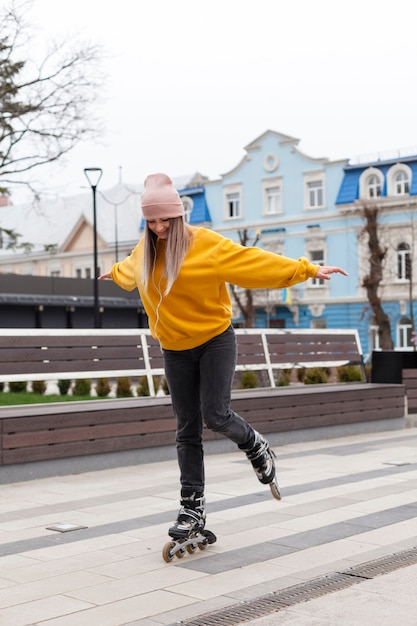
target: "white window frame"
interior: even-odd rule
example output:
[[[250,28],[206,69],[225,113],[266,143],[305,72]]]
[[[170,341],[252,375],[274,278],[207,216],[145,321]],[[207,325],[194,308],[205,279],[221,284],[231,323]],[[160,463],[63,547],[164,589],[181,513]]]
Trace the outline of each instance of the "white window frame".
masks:
[[[223,189],[223,197],[224,215],[224,219],[228,221],[233,220],[241,219],[243,216],[242,189],[242,184],[235,184],[233,185],[226,185]],[[233,196],[233,203],[237,206],[237,210],[234,214],[230,215],[230,200]]]
[[[382,194],[382,186],[379,177],[373,174],[368,178],[367,185],[368,197],[371,198],[376,198],[381,196]]]
[[[194,203],[191,197],[187,196],[180,197],[184,207],[184,220],[186,223],[190,223],[191,215],[193,210],[194,204]]]
[[[380,345],[379,328],[376,324],[371,324],[370,327],[370,342],[371,350],[379,351],[381,350]]]
[[[262,181],[263,214],[265,216],[277,215],[283,213],[283,181],[282,177],[276,177],[274,178],[270,178]],[[276,201],[272,204],[271,199],[271,191],[278,190],[278,194],[275,194]],[[274,204],[274,206],[270,205]]]
[[[400,242],[397,246],[396,252],[397,254],[397,279],[401,281],[409,281],[410,277],[407,274],[407,257],[409,258],[409,262],[412,263],[411,253],[411,249],[409,244],[405,242]],[[409,246],[406,248],[400,249],[400,246]]]
[[[395,176],[395,195],[405,195],[409,193],[409,179],[405,172],[403,171],[399,171]]]
[[[367,169],[361,174],[359,183],[360,193],[360,199],[370,199],[374,200],[376,198],[381,197],[383,189],[384,181],[384,177],[381,171],[376,168],[372,167]],[[380,192],[379,195],[371,195],[370,190],[375,188],[378,187]],[[372,182],[372,188],[371,185],[371,180]]]
[[[411,186],[412,176],[412,172],[411,168],[407,165],[402,163],[398,163],[390,168],[387,173],[387,196],[409,196],[409,191]],[[402,189],[398,190],[398,175],[403,174],[404,178],[401,182],[401,188]]]
[[[310,262],[317,265],[325,265],[325,251],[324,246],[321,248],[314,248],[310,249],[309,254],[310,258]],[[323,279],[311,278],[310,285],[315,288],[321,287],[325,284],[325,280]],[[315,253],[321,253],[321,259],[316,259],[318,260],[312,258]]]
[[[321,208],[323,205],[323,186],[322,181],[312,181],[307,183],[309,200],[308,207],[311,208]]]
[[[326,205],[326,198],[325,175],[325,171],[313,172],[304,173],[304,204],[305,210],[313,210],[324,209]],[[321,185],[315,188],[318,190],[313,192],[313,196],[316,197],[321,193],[321,202],[311,203],[312,191],[312,185]]]
[[[414,349],[412,338],[412,327],[411,320],[408,320],[407,323],[403,317],[399,322],[397,326],[397,338],[396,345],[398,350],[410,351]]]

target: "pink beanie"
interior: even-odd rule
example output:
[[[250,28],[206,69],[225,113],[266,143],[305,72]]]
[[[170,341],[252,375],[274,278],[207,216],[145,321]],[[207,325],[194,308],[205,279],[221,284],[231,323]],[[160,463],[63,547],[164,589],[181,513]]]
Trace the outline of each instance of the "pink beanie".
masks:
[[[145,181],[145,189],[141,196],[141,204],[143,216],[145,220],[160,218],[164,219],[184,216],[184,209],[183,204],[178,193],[174,187],[172,181],[166,174],[160,173],[148,175]]]

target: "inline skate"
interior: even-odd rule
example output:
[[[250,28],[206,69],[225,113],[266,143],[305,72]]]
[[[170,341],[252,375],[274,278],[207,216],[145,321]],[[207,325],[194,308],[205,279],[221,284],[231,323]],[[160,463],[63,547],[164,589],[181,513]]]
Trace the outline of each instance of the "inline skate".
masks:
[[[186,553],[193,554],[197,549],[204,550],[210,544],[214,543],[217,538],[213,533],[205,528],[205,498],[201,495],[194,494],[181,499],[181,507],[176,521],[169,529],[168,533],[172,540],[163,547],[162,554],[165,561],[169,562],[173,560],[174,556],[181,559]]]
[[[250,448],[239,446],[245,453],[252,465],[258,480],[263,484],[269,485],[272,494],[275,499],[280,500],[281,496],[279,486],[277,481],[275,464],[274,460],[275,454],[270,448],[269,443],[261,434],[254,430],[255,436],[254,442]]]

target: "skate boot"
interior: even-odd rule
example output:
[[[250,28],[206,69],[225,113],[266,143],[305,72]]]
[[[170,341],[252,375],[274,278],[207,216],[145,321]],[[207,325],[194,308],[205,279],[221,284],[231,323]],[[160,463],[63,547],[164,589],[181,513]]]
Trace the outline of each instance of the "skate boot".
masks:
[[[244,448],[239,446],[245,453],[247,457],[250,461],[253,467],[258,480],[263,484],[269,485],[272,494],[275,499],[280,500],[281,498],[280,492],[276,476],[276,472],[274,460],[275,454],[270,448],[269,443],[265,438],[256,431],[255,431],[255,439],[253,445],[249,448]]]
[[[168,533],[172,540],[163,547],[162,555],[165,561],[170,562],[175,556],[179,558],[183,557],[187,553],[192,554],[198,549],[203,550],[210,544],[215,543],[216,539],[215,534],[205,528],[205,500],[203,494],[194,494],[181,498],[181,506],[176,521],[169,529]]]
[[[188,538],[193,533],[197,533],[203,530],[205,525],[205,501],[204,496],[195,494],[181,498],[181,507],[174,525],[169,528],[168,534],[174,539]]]

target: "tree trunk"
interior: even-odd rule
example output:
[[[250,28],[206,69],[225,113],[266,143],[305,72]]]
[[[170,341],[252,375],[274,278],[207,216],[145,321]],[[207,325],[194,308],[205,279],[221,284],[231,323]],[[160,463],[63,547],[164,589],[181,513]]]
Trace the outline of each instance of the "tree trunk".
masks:
[[[368,237],[367,243],[369,252],[369,273],[364,277],[362,285],[366,290],[369,303],[373,313],[375,323],[378,327],[379,345],[381,349],[388,350],[393,350],[390,321],[382,306],[382,302],[378,292],[381,280],[382,280],[383,264],[388,248],[382,248],[379,240],[378,225],[378,219],[379,209],[375,206],[364,205],[362,210],[365,221],[365,225],[363,231]]]
[[[255,320],[255,309],[253,301],[253,293],[251,289],[246,289],[242,292],[238,294],[234,286],[230,284],[231,292],[238,308],[241,313],[244,320],[244,324],[246,328],[253,328]],[[246,228],[242,231],[238,231],[239,239],[241,245],[246,246],[248,245],[249,236]],[[259,231],[251,245],[255,247],[259,239]]]
[[[238,308],[240,311],[244,320],[244,328],[254,328],[255,312],[253,302],[253,295],[251,289],[246,289],[242,294],[238,294],[235,289],[236,288],[231,284],[231,291]]]

